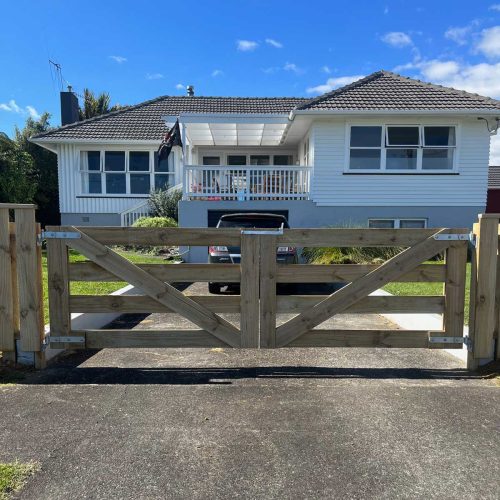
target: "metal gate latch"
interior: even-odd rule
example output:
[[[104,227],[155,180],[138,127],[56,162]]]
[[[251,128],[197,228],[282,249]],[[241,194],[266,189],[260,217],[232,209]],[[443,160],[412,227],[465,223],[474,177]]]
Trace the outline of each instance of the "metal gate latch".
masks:
[[[54,231],[43,231],[41,234],[41,238],[44,239],[80,239],[81,237],[81,233],[77,232]]]
[[[433,235],[433,239],[440,241],[469,241],[470,239],[470,235],[468,234],[457,234],[442,233]]]

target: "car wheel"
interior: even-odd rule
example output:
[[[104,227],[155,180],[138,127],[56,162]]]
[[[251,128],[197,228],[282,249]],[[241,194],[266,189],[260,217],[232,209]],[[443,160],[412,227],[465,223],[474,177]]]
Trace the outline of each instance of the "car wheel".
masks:
[[[221,288],[219,284],[215,283],[208,283],[208,289],[209,293],[216,294],[220,294],[221,290]]]

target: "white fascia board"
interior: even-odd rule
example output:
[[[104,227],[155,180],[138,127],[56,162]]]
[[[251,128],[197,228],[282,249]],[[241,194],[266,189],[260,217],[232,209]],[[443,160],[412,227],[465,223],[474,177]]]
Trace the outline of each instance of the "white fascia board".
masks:
[[[420,115],[431,115],[454,116],[460,115],[471,116],[478,116],[500,116],[500,110],[468,109],[451,110],[441,109],[418,109],[416,110],[292,110],[288,119],[293,120],[294,116],[299,115],[318,115],[327,117],[329,116],[358,115],[368,115],[372,116],[381,115],[405,115],[409,116]]]
[[[181,114],[177,116],[167,115],[161,117],[166,123],[174,123],[178,118],[180,122],[185,124],[194,123],[256,123],[260,124],[264,123],[279,124],[287,124],[289,121],[289,116],[282,114],[278,114],[274,115],[270,114],[234,114],[212,113],[191,113],[187,114]]]

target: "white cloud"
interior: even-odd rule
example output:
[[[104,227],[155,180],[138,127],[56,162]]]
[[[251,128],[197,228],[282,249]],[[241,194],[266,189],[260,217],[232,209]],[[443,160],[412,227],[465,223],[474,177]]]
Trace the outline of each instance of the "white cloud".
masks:
[[[489,8],[489,10],[497,11],[500,12],[500,4],[492,4]]]
[[[146,75],[146,79],[149,80],[154,80],[163,79],[164,77],[164,75],[160,73],[147,73]]]
[[[327,74],[331,74],[331,68],[330,70],[329,66],[325,65],[323,66],[322,66],[321,70],[322,72]]]
[[[211,76],[214,77],[222,76],[224,74],[222,70],[218,69],[216,69],[212,71]]]
[[[314,94],[320,94],[324,93],[329,92],[337,88],[347,85],[364,77],[363,75],[354,75],[352,76],[348,76],[333,78],[329,78],[326,83],[314,87],[310,87],[306,89],[307,93]]]
[[[267,44],[272,46],[276,48],[283,48],[283,44],[282,43],[271,38],[266,38],[265,41]]]
[[[396,48],[401,48],[413,45],[413,41],[409,35],[403,32],[389,32],[382,36],[381,39],[384,43]]]
[[[245,52],[253,51],[258,47],[258,43],[254,41],[246,40],[237,40],[237,50]]]
[[[500,26],[495,26],[491,28],[486,29],[481,32],[481,37],[479,41],[476,46],[476,49],[483,54],[490,58],[496,58],[500,57]]]
[[[270,66],[272,67],[262,68],[261,67],[261,71],[266,74],[273,74],[279,71],[282,68],[275,66]]]
[[[113,60],[119,64],[121,64],[125,62],[127,62],[127,58],[126,58],[122,56],[112,55],[108,57]]]
[[[26,108],[27,111],[31,117],[32,118],[36,120],[40,119],[41,116],[33,106],[27,105]]]
[[[0,109],[4,110],[5,111],[17,113],[22,113],[22,110],[12,98],[8,103],[0,103]]]
[[[283,67],[284,70],[292,72],[298,75],[298,74],[302,74],[304,71],[303,69],[299,67],[294,63],[287,62]]]
[[[175,88],[178,90],[184,90],[186,88],[185,85],[181,84],[183,83],[179,83],[177,84],[176,84]]]
[[[33,106],[28,105],[23,108],[18,105],[15,100],[11,99],[6,103],[0,103],[0,110],[7,111],[5,112],[10,112],[22,115],[28,115],[36,120],[40,118],[39,114]]]
[[[456,43],[461,46],[465,45],[467,42],[467,37],[472,29],[468,26],[463,27],[451,27],[445,32],[444,37]]]

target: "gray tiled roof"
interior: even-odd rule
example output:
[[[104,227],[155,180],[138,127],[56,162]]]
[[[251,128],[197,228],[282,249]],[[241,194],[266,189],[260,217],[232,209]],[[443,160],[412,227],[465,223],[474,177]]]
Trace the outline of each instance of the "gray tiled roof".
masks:
[[[469,109],[500,110],[500,101],[470,93],[424,82],[395,74],[387,71],[379,71],[362,79],[311,100],[299,106],[299,110],[441,110],[465,110]]]
[[[164,96],[148,101],[97,117],[61,127],[50,132],[38,135],[33,138],[69,139],[99,139],[122,140],[160,140],[166,132],[166,126],[161,116],[176,115],[180,113],[224,113],[233,114],[238,113],[261,114],[288,114],[293,108],[309,99],[288,97],[276,98],[207,97],[170,96]]]
[[[493,189],[500,189],[500,166],[491,166],[490,164],[488,172],[488,188]]]
[[[183,113],[274,114],[287,114],[294,109],[308,111],[372,111],[459,110],[467,110],[500,111],[500,101],[470,93],[427,83],[405,77],[386,71],[379,71],[360,80],[313,99],[290,97],[263,98],[255,97],[214,97],[164,96],[97,117],[61,127],[33,138],[43,138],[57,140],[161,140],[167,130],[162,116]]]

